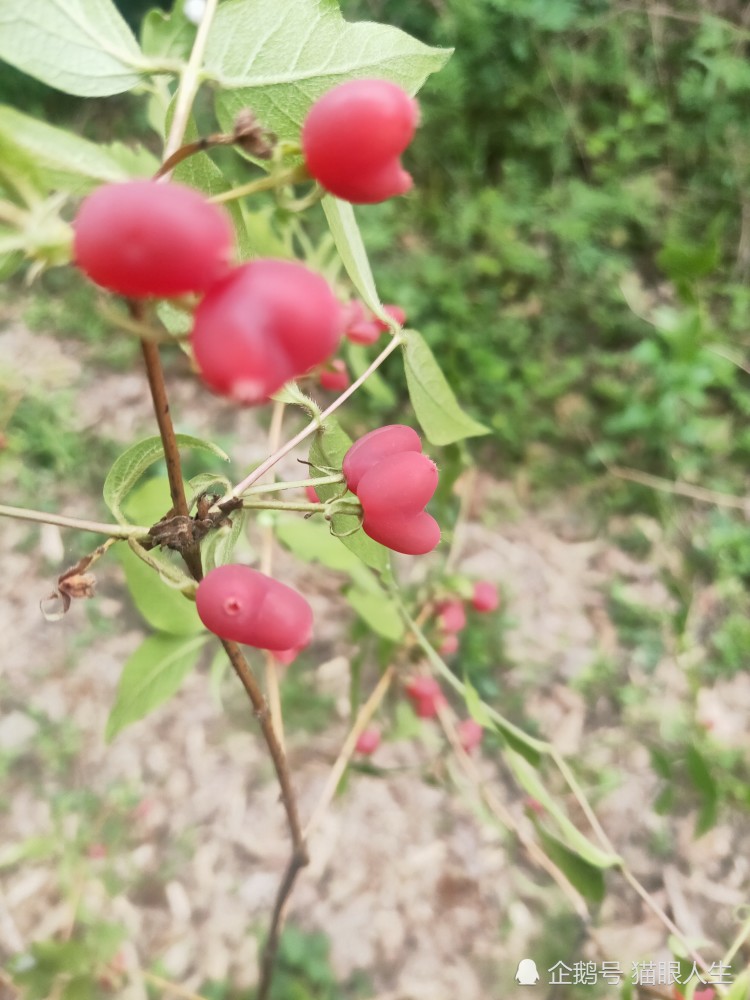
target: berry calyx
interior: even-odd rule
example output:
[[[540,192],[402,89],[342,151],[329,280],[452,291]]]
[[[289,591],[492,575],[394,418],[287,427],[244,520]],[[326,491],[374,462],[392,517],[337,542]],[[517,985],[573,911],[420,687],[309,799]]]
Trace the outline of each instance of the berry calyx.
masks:
[[[486,581],[480,581],[475,584],[473,589],[472,602],[473,607],[480,613],[486,613],[496,610],[500,602],[498,592],[496,587],[493,583]]]
[[[312,105],[304,122],[301,139],[307,170],[328,192],[346,201],[363,204],[380,202],[394,196],[406,193],[412,186],[411,176],[401,167],[400,156],[410,143],[419,120],[419,106],[402,88],[388,81],[376,79],[359,79],[345,82],[328,91]]]
[[[245,405],[262,403],[286,382],[301,375],[327,359],[334,352],[340,337],[340,307],[324,278],[299,263],[273,259],[258,259],[233,270],[229,276],[210,289],[196,311],[191,343],[201,376],[210,388]]]
[[[357,495],[359,482],[366,471],[386,457],[405,452],[421,452],[422,448],[421,441],[416,431],[406,425],[389,425],[375,429],[361,437],[348,449],[342,464],[342,470],[349,490]]]
[[[467,754],[471,753],[481,743],[484,731],[482,726],[472,718],[468,718],[458,723],[456,729],[460,745]]]
[[[229,564],[212,569],[199,584],[196,593],[196,606],[199,617],[207,629],[222,638],[258,648],[274,651],[304,648],[310,641],[313,617],[310,605],[296,590],[247,566],[236,564]]]
[[[93,282],[109,290],[131,298],[168,297],[205,292],[229,271],[234,239],[230,220],[222,209],[212,204],[196,191],[183,185],[141,180],[103,185],[91,193],[83,202],[74,221],[74,256],[76,264]]]
[[[405,692],[411,703],[416,715],[421,718],[432,718],[436,716],[439,709],[445,705],[447,701],[437,681],[430,677],[417,677],[411,679],[405,686]]]
[[[381,743],[381,735],[380,730],[374,726],[364,730],[358,738],[355,747],[355,751],[362,755],[371,755]]]

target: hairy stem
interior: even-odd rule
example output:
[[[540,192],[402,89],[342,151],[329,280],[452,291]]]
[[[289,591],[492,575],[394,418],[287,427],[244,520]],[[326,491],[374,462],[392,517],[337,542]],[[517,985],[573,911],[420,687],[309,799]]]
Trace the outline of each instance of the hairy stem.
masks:
[[[139,538],[148,536],[149,528],[142,526],[109,524],[33,510],[0,504],[0,516],[39,523],[43,523],[105,535],[115,539]]]

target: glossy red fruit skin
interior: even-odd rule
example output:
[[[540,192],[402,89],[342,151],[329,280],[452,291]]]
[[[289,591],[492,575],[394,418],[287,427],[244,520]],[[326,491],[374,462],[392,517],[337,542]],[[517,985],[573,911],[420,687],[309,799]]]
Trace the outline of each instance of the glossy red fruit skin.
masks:
[[[486,581],[480,581],[474,584],[472,599],[472,605],[478,612],[483,613],[491,612],[497,609],[499,605],[499,597],[496,586],[490,582]]]
[[[482,726],[473,719],[469,718],[461,721],[457,725],[457,733],[460,744],[466,753],[471,753],[481,743],[484,731]]]
[[[410,517],[404,516],[390,518],[365,515],[362,526],[365,533],[375,541],[392,550],[407,555],[424,555],[435,549],[440,542],[441,534],[439,523],[430,515],[424,511]]]
[[[381,734],[378,728],[373,726],[364,730],[358,738],[355,747],[356,752],[363,755],[370,755],[379,747],[381,740]]]
[[[178,184],[141,180],[105,185],[92,192],[83,202],[74,221],[74,258],[77,265],[93,282],[111,291],[133,298],[168,297],[205,292],[229,271],[234,239],[231,221],[222,209],[210,203],[194,189]]]
[[[398,454],[388,455],[367,469],[357,484],[357,493],[366,517],[390,518],[395,515],[413,516],[421,512],[432,497],[438,485],[438,466],[427,456],[417,451],[406,451]]]
[[[222,638],[258,648],[272,650],[302,649],[310,641],[313,618],[310,605],[296,590],[264,574],[240,564],[231,564],[212,569],[199,584],[196,593],[196,606],[199,617],[207,629]]]
[[[350,342],[361,345],[368,346],[376,342],[381,336],[384,328],[374,320],[360,320],[351,324],[346,328],[345,335]]]
[[[403,90],[389,81],[374,79],[359,79],[345,82],[328,91],[312,105],[304,122],[301,139],[307,170],[327,191],[346,201],[363,204],[379,202],[407,192],[412,186],[412,177],[401,167],[400,156],[410,143],[419,120],[418,104]]]
[[[439,607],[439,620],[442,630],[449,633],[457,633],[463,630],[466,625],[466,616],[463,604],[460,600],[450,600],[442,603]]]
[[[357,440],[349,449],[344,457],[342,469],[349,490],[357,495],[359,482],[366,471],[386,457],[405,452],[421,452],[421,441],[416,431],[406,425],[386,425],[370,432]]]
[[[234,269],[228,277],[211,288],[197,309],[191,339],[194,354],[202,379],[214,391],[246,405],[260,404],[285,383],[323,362],[335,351],[340,338],[340,307],[324,278],[298,263],[273,259],[259,259]]]
[[[319,383],[322,388],[328,391],[343,391],[352,383],[344,360],[337,359],[332,362],[329,370],[322,371],[319,376]]]

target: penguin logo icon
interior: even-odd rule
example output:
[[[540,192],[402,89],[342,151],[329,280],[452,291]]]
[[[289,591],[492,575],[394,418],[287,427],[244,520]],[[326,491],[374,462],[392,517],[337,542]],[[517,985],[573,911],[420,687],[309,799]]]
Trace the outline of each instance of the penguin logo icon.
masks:
[[[540,977],[534,961],[530,959],[522,959],[519,963],[515,977],[515,981],[521,985],[533,985],[537,983]]]

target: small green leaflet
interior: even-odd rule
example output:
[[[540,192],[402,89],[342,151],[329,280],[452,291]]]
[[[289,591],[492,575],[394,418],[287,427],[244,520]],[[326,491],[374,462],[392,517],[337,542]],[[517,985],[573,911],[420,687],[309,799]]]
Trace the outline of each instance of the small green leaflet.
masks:
[[[404,333],[404,359],[407,384],[411,402],[420,425],[431,444],[442,446],[456,442],[468,437],[483,435],[489,433],[489,429],[468,416],[461,408],[452,389],[425,340],[417,331],[407,329]]]
[[[203,629],[194,604],[178,590],[166,584],[156,572],[139,558],[129,547],[117,546],[117,557],[123,567],[129,592],[137,609],[149,626],[158,631],[178,636],[193,635]],[[156,559],[167,559],[166,555],[153,551],[152,555]]]
[[[183,15],[184,2],[178,0],[169,14],[159,9],[153,9],[147,12],[142,22],[141,33],[141,45],[144,53],[148,56],[187,60],[189,56],[197,30],[196,26]]]
[[[230,517],[231,524],[211,530],[201,546],[205,573],[231,561],[234,550],[246,527],[249,511],[237,510]]]
[[[123,500],[148,468],[163,457],[163,449],[160,437],[156,436],[146,439],[132,446],[119,456],[111,468],[106,478],[103,489],[104,500],[112,514],[120,524],[129,524],[121,508]],[[178,445],[208,452],[228,462],[230,457],[215,444],[184,434],[175,434]]]
[[[101,183],[125,181],[133,177],[148,177],[159,167],[156,158],[142,147],[135,151],[121,144],[98,145],[67,131],[32,118],[13,108],[0,105],[0,163],[13,163],[19,168],[29,168],[32,182],[48,191],[69,190],[81,193]]]
[[[380,302],[370,264],[361,234],[356,219],[352,205],[327,195],[321,202],[339,254],[349,277],[366,305],[382,318],[387,319]]]
[[[581,894],[584,898],[596,904],[603,902],[606,888],[605,880],[602,868],[591,864],[578,853],[544,830],[539,824],[535,823],[537,832],[545,852],[550,859],[563,873],[570,882]]]
[[[335,0],[229,0],[220,4],[208,42],[205,61],[207,69],[226,89],[217,94],[217,114],[224,128],[230,128],[239,110],[250,106],[261,122],[282,140],[298,140],[301,126],[309,107],[323,93],[342,81],[358,77],[382,77],[398,84],[413,96],[431,73],[440,69],[449,58],[451,50],[429,47],[396,28],[369,22],[351,23],[345,21]]]
[[[188,637],[165,635],[156,635],[148,637],[126,662],[121,676],[116,698],[107,723],[105,737],[108,742],[129,724],[139,720],[171,697],[178,689],[182,682],[195,666],[201,649],[211,636],[204,634]]]
[[[320,468],[340,469],[345,455],[352,442],[335,419],[329,418],[321,429],[316,432],[310,451],[309,457],[312,464]],[[371,539],[360,529],[351,534],[340,537],[340,541],[366,564],[380,574],[390,574],[390,562],[388,550]],[[333,516],[332,524],[337,534],[349,531],[356,523],[353,516]],[[341,492],[341,484],[328,484],[316,488],[321,501],[327,501]],[[347,494],[353,499],[353,495]]]
[[[126,23],[111,0],[0,0],[0,58],[54,88],[70,94],[87,97],[107,96],[124,92],[136,86],[150,67]]]

